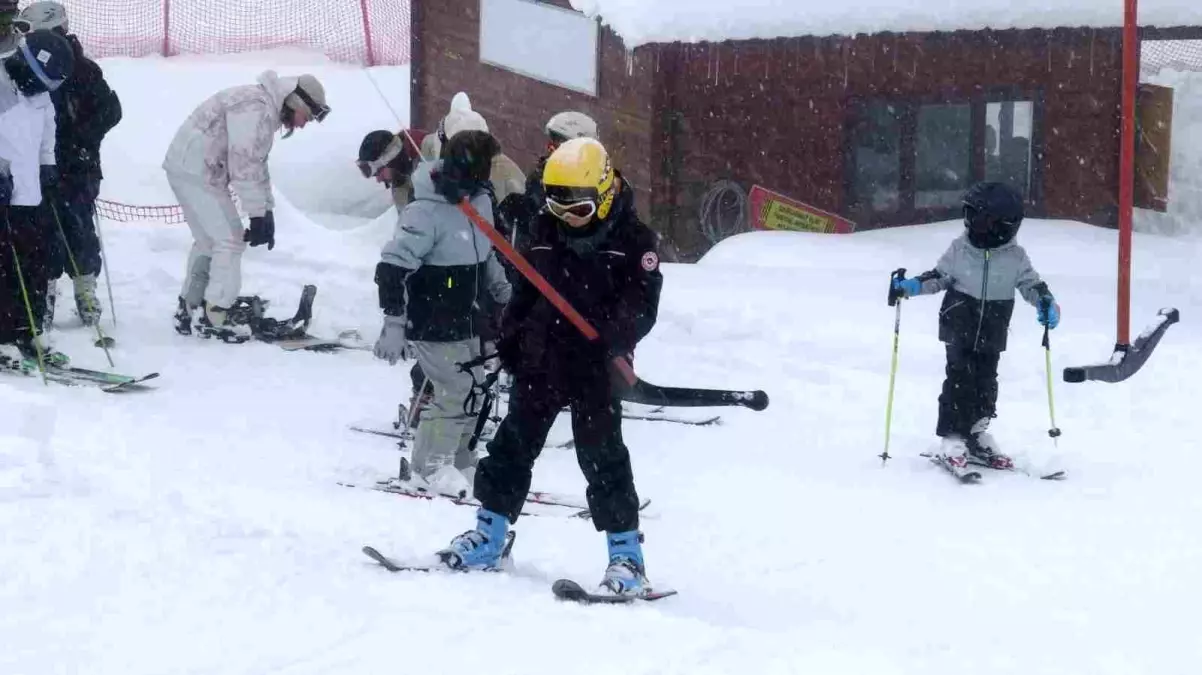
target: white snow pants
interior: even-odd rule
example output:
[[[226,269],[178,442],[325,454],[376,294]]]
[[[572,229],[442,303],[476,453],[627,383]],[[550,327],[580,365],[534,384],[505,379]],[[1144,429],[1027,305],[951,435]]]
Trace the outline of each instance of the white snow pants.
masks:
[[[181,295],[190,307],[199,306],[202,300],[215,307],[228,308],[237,300],[241,286],[241,258],[247,246],[243,239],[244,228],[239,213],[228,191],[218,190],[196,178],[167,171],[167,178],[194,238],[194,242],[189,254]]]
[[[456,364],[475,359],[481,355],[479,338],[452,342],[435,342],[413,341],[408,344],[433,388],[433,397],[430,404],[422,413],[415,440],[411,463],[414,473],[427,478],[443,466],[452,465],[461,471],[475,465],[474,458],[467,449],[476,421],[476,414],[465,414],[464,405],[472,386],[472,374],[460,372]],[[477,381],[483,380],[483,368],[477,367],[472,370]]]

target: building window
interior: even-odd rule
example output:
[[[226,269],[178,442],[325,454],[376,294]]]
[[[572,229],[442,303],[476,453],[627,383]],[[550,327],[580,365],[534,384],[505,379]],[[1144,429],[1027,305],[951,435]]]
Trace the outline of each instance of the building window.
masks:
[[[969,104],[949,105],[919,105],[916,115],[914,205],[916,209],[939,209],[959,206],[964,192],[972,183],[972,137],[971,108]]]
[[[986,180],[1006,182],[1016,188],[1026,199],[1030,194],[1031,182],[1032,132],[1034,124],[1034,105],[1029,101],[988,102],[985,107],[985,130],[984,147]]]
[[[942,100],[853,99],[849,102],[845,160],[845,214],[869,224],[915,223],[941,218],[956,218],[964,192],[976,182],[984,180],[1009,182],[1023,195],[1028,204],[1038,205],[1040,171],[1032,159],[1039,155],[1038,101],[1008,93],[999,98],[996,93],[946,97]]]
[[[898,210],[900,203],[901,171],[901,140],[902,136],[901,107],[881,102],[872,102],[863,106],[852,129],[852,161],[855,167],[851,187],[851,201],[860,208],[876,212]]]

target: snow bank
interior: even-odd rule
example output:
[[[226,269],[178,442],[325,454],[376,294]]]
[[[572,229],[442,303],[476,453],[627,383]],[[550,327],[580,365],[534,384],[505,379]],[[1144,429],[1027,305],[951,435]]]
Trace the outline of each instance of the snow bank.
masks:
[[[122,99],[124,119],[106,139],[101,151],[105,176],[101,198],[127,204],[172,204],[176,201],[159,166],[173,135],[197,104],[222,88],[253,83],[261,71],[272,68],[283,76],[311,72],[323,83],[332,112],[324,123],[309,126],[285,140],[277,136],[269,163],[275,190],[304,211],[376,217],[392,204],[385,190],[373,181],[364,179],[354,164],[362,137],[373,129],[395,129],[409,122],[409,66],[365,68],[331,62],[322,55],[293,48],[224,56],[182,56],[167,58],[108,58],[100,61],[108,81]]]
[[[621,36],[629,49],[650,42],[689,42],[793,36],[868,33],[886,31],[925,31],[992,28],[996,29],[1069,26],[1119,26],[1123,19],[1123,0],[993,0],[930,2],[926,0],[846,0],[838,3],[821,0],[655,0],[570,0],[573,7],[591,16],[597,15]],[[1192,0],[1143,0],[1139,7],[1141,25],[1196,25],[1202,22],[1202,5]]]

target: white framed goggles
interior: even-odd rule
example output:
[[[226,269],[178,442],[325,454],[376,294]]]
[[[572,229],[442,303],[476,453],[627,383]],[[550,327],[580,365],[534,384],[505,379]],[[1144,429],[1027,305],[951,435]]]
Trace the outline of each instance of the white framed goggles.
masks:
[[[569,215],[577,219],[586,220],[594,216],[597,211],[597,203],[593,200],[576,201],[568,203],[563,203],[548,196],[546,203],[548,210],[556,217],[562,219]]]

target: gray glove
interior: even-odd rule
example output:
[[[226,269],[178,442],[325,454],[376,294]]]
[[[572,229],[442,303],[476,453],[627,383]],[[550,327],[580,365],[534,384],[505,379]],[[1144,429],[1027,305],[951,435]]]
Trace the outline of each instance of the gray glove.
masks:
[[[390,365],[395,365],[400,360],[404,359],[407,350],[406,329],[406,318],[402,316],[385,316],[384,323],[380,336],[374,346],[373,354],[380,359],[387,360]]]

